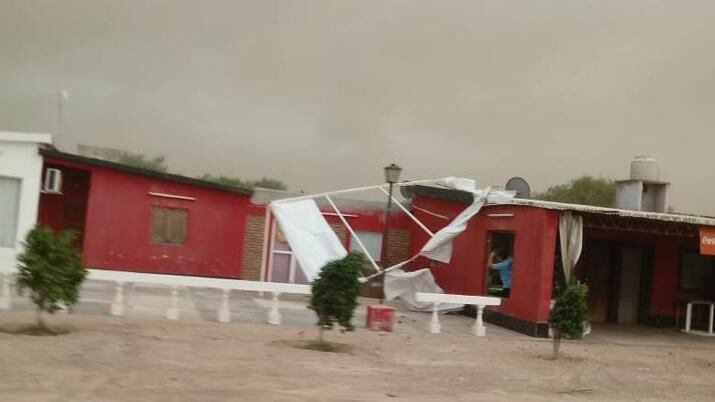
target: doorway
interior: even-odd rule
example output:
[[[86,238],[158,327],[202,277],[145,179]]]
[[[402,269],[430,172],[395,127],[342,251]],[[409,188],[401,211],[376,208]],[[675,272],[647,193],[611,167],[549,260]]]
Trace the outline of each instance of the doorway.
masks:
[[[621,260],[619,276],[618,297],[617,305],[618,309],[616,318],[618,324],[637,324],[639,320],[639,311],[641,287],[641,282],[643,266],[643,250],[639,248],[626,247],[621,249]]]
[[[614,242],[602,241],[590,241],[586,240],[583,257],[576,276],[589,286],[588,308],[589,320],[595,322],[610,322],[622,324],[638,324],[646,321],[650,305],[650,292],[652,269],[652,262],[650,248],[640,245],[632,245]]]

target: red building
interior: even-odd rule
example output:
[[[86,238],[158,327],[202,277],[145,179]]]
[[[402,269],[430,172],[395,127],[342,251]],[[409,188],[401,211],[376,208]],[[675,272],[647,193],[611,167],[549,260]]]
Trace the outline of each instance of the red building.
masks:
[[[40,197],[38,222],[54,229],[73,229],[79,234],[77,245],[82,250],[83,266],[90,268],[222,277],[295,283],[306,282],[289,247],[272,221],[265,227],[265,205],[269,200],[295,195],[291,193],[261,189],[255,191],[120,164],[44,148],[41,152],[44,160],[43,182],[62,180],[53,187],[45,185]],[[380,261],[382,254],[382,234],[384,227],[384,203],[337,199],[342,210],[360,238]],[[399,261],[407,258],[408,243],[407,216],[395,212],[390,220],[391,226],[386,258],[390,261]],[[349,251],[355,247],[352,237],[329,207],[321,205],[329,222]]]
[[[498,294],[492,285],[495,280],[487,267],[488,254],[493,247],[500,247],[513,257],[512,279],[509,297],[504,299],[502,305],[485,313],[486,320],[534,336],[547,336],[549,310],[556,276],[562,273],[558,241],[559,214],[564,210],[583,216],[584,226],[583,251],[574,272],[576,277],[590,286],[589,313],[591,321],[630,324],[672,325],[678,310],[682,308],[681,301],[715,299],[715,257],[699,254],[699,228],[715,226],[715,219],[701,217],[612,209],[515,199],[510,205],[486,205],[470,222],[466,231],[454,241],[451,264],[438,264],[432,271],[439,285],[448,293],[475,295]],[[413,205],[415,215],[433,231],[443,227],[472,202],[472,194],[430,187],[417,187]],[[416,253],[427,240],[427,234],[414,226],[411,230],[411,253]],[[426,267],[430,262],[422,260],[412,265],[416,268]]]
[[[265,226],[265,213],[267,203],[272,200],[299,195],[285,192],[261,189],[257,189],[252,200],[252,204],[247,217],[247,227],[245,239],[244,279],[294,283],[308,283],[287,242],[278,228],[272,214],[268,227]],[[383,235],[385,224],[385,203],[360,200],[335,198],[335,201],[343,215],[375,260],[386,266],[408,259],[410,228],[412,224],[408,217],[401,212],[393,211],[391,215],[386,249],[383,250]],[[321,204],[319,199],[318,204],[324,216],[347,250],[360,250],[356,242],[333,209],[328,204]],[[379,290],[367,291],[363,294],[379,297]],[[379,280],[374,283],[379,286]]]
[[[242,246],[247,211],[250,207],[251,190],[231,187],[177,175],[163,173],[47,149],[40,151],[44,158],[43,180],[47,181],[48,172],[55,177],[54,169],[59,170],[62,183],[49,192],[46,184],[40,198],[38,222],[56,229],[73,229],[79,233],[78,245],[81,249],[84,266],[91,268],[112,269],[158,273],[186,274],[237,278],[241,276]]]
[[[555,284],[559,284],[562,271],[558,237],[560,214],[566,210],[583,218],[583,251],[573,274],[590,286],[589,311],[591,322],[672,325],[685,300],[715,300],[715,257],[701,255],[699,231],[715,228],[715,218],[614,209],[516,199],[509,204],[487,205],[471,220],[466,231],[455,239],[451,264],[437,264],[420,258],[412,264],[413,268],[431,267],[437,282],[447,293],[504,296],[503,305],[485,312],[486,320],[534,336],[548,335],[548,317]],[[288,245],[273,221],[266,222],[265,206],[269,200],[293,195],[263,190],[252,191],[55,151],[41,150],[44,159],[43,190],[39,205],[39,222],[56,229],[75,229],[80,235],[78,242],[85,267],[92,268],[224,277],[298,283],[307,282]],[[398,210],[391,215],[387,249],[383,251],[384,203],[336,199],[342,213],[376,260],[386,267],[415,255],[427,240],[427,235]],[[473,200],[469,193],[417,185],[411,208],[416,217],[435,233],[452,220]],[[488,253],[497,247],[513,258],[511,285],[508,297],[501,288],[499,278],[487,266]],[[321,204],[321,210],[348,250],[356,249],[354,239],[331,208]],[[366,289],[368,295],[379,296],[379,289]]]

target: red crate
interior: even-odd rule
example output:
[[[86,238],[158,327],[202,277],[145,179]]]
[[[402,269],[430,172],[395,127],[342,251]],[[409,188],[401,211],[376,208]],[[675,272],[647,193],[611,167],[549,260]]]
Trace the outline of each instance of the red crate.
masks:
[[[386,305],[368,305],[367,308],[366,327],[370,330],[376,331],[391,332],[393,331],[394,314],[394,308]]]

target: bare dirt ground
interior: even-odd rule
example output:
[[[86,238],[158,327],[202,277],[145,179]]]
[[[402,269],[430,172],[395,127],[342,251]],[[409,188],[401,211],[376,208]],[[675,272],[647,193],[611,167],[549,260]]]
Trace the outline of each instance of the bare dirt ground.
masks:
[[[350,353],[324,353],[297,348],[296,344],[314,339],[315,329],[305,326],[279,327],[250,323],[171,322],[158,319],[116,318],[86,315],[61,315],[52,318],[52,324],[72,330],[67,335],[41,337],[0,333],[0,400],[5,401],[322,401],[441,401],[664,400],[715,401],[715,339],[684,339],[681,335],[658,332],[646,338],[630,333],[563,344],[564,357],[556,362],[548,360],[551,344],[547,341],[516,336],[479,338],[446,333],[435,335],[422,332],[381,334],[359,329],[352,334],[329,333],[330,340],[351,345]],[[34,315],[30,312],[1,312],[0,327],[10,330],[32,322]]]

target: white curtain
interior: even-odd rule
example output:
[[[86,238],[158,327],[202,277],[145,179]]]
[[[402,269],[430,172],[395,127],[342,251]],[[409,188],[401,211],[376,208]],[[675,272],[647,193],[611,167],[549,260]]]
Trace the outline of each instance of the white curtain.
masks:
[[[308,282],[312,282],[318,275],[323,266],[331,261],[344,258],[347,253],[342,243],[325,219],[314,200],[310,199],[298,201],[279,203],[271,203],[270,205],[279,226],[299,263]]]
[[[581,255],[583,243],[583,218],[578,215],[574,215],[571,211],[561,212],[559,219],[559,233],[562,261],[566,283],[570,282],[574,269]]]
[[[12,248],[16,247],[17,227],[19,208],[20,179],[0,177],[0,247]]]

